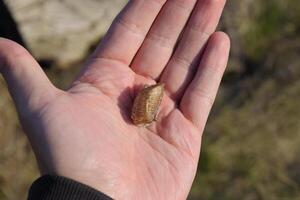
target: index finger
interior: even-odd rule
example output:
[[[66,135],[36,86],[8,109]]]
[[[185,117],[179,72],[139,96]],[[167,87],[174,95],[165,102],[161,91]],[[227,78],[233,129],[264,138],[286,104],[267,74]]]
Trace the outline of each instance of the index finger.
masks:
[[[140,47],[153,23],[155,19],[159,13],[164,4],[168,0],[130,0],[126,6],[116,18],[113,23],[108,32],[101,43],[97,48],[92,58],[101,58],[114,60],[122,62],[124,64],[129,65]]]

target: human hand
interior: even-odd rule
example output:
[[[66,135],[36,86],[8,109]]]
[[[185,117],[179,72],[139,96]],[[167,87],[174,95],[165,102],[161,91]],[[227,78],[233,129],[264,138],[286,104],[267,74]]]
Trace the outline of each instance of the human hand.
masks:
[[[17,108],[21,122],[35,152],[42,174],[51,174],[63,176],[79,181],[99,190],[116,199],[185,199],[189,192],[197,169],[202,133],[228,59],[230,43],[227,34],[214,32],[226,0],[131,0],[115,21],[104,39],[83,69],[80,75],[67,91],[59,90],[52,85],[37,63],[23,47],[5,39],[0,39],[0,70],[6,81]],[[130,117],[133,100],[139,89],[146,84],[153,84],[157,82],[164,82],[166,91],[156,121],[148,127],[138,127],[132,124]]]

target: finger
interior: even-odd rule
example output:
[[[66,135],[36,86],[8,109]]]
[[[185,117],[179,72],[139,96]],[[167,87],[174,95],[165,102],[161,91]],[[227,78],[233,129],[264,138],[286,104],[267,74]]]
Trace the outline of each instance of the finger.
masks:
[[[166,0],[130,0],[129,2],[123,10],[117,17],[114,21],[108,32],[103,40],[96,50],[93,56],[95,58],[100,58],[119,61],[126,65],[130,64],[137,51],[140,47],[153,22],[161,9]]]
[[[196,0],[169,0],[164,6],[154,23],[145,39],[134,60],[131,67],[137,73],[141,75],[155,79],[159,77],[163,69],[166,65],[172,54],[173,50],[178,38],[184,27],[195,5]]]
[[[38,64],[30,55],[25,49],[16,43],[6,39],[0,38],[0,71],[7,83],[10,92],[14,100],[18,110],[20,114],[26,113],[27,109],[36,109],[42,106],[51,99],[55,91],[54,87],[50,82]]]
[[[224,33],[219,32],[214,34],[213,34],[209,40],[208,45],[205,51],[197,73],[194,79],[187,89],[181,101],[180,108],[185,117],[194,123],[199,129],[203,130],[213,103],[215,99],[220,82],[227,64],[229,53],[230,45],[230,41],[228,36]]]
[[[197,69],[197,64],[207,41],[209,37],[215,30],[217,26],[223,9],[225,4],[225,0],[203,0],[198,2],[193,13],[189,22],[185,29],[183,36],[180,42],[176,51],[167,66],[162,76],[161,81],[165,83],[166,90],[170,97],[176,101],[180,99],[187,86],[191,81]]]

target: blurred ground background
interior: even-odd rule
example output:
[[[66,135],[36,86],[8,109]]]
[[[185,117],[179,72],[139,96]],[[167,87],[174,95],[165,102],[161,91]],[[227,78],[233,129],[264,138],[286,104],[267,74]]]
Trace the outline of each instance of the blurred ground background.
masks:
[[[192,190],[189,199],[220,200],[233,200],[237,199],[250,200],[293,200],[300,199],[300,81],[300,13],[300,1],[290,0],[229,0],[219,28],[229,33],[232,40],[232,48],[230,62],[215,106],[206,130],[202,154],[198,173]],[[84,2],[77,0],[54,0],[50,1],[36,0],[0,0],[0,35],[11,38],[26,46],[40,62],[51,79],[59,88],[65,88],[75,75],[86,56],[104,34],[112,19],[127,0],[88,0]],[[39,176],[33,155],[20,126],[11,99],[8,95],[4,81],[0,79],[0,200],[13,199],[26,199],[27,190],[33,180]]]

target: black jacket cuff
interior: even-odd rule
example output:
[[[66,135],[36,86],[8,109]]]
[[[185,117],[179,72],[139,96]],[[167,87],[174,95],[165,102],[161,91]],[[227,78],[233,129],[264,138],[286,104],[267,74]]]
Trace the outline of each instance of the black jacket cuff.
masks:
[[[29,191],[28,200],[111,200],[113,199],[104,194],[88,186],[67,178],[58,176],[45,175],[36,180],[32,185]]]

